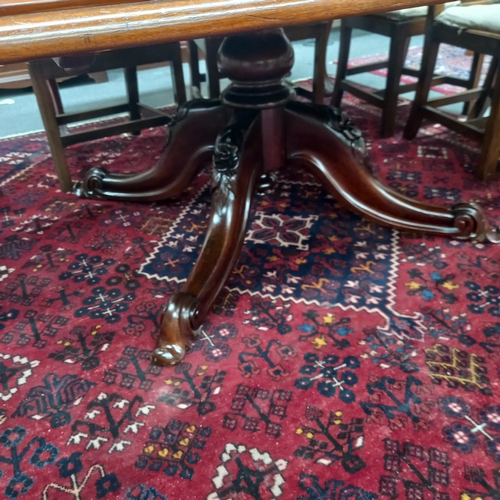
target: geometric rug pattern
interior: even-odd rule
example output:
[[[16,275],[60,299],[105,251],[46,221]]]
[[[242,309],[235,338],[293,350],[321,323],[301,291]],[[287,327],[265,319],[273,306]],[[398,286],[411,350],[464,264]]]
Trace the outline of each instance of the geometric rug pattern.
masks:
[[[339,207],[315,180],[300,170],[283,171],[274,186],[254,200],[244,249],[232,275],[202,327],[200,337],[178,367],[161,368],[151,364],[160,308],[187,278],[203,241],[209,210],[210,168],[205,169],[178,199],[148,204],[85,200],[60,192],[44,134],[33,134],[0,140],[0,490],[3,499],[165,499],[436,500],[500,499],[500,251],[498,247],[400,232],[373,225]],[[347,95],[343,107],[364,134],[378,178],[411,198],[445,204],[480,201],[491,224],[500,225],[500,181],[478,182],[473,175],[479,146],[440,127],[426,125],[413,143],[400,138],[409,107],[403,100],[398,109],[398,132],[393,139],[378,138],[379,111]],[[124,172],[145,169],[158,158],[165,142],[164,127],[70,147],[67,151],[73,178],[81,178],[89,167],[102,164],[111,171]]]

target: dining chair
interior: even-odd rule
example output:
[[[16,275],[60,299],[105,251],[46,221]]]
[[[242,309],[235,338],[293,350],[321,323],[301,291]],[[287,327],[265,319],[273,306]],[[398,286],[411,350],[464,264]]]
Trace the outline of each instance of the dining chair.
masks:
[[[399,94],[416,90],[417,83],[411,83],[401,84],[401,76],[406,75],[413,77],[418,77],[419,69],[405,67],[405,62],[411,38],[417,35],[424,35],[426,24],[427,6],[368,15],[348,17],[341,20],[339,57],[334,89],[331,101],[332,106],[340,107],[343,94],[346,91],[375,106],[381,108],[382,112],[380,133],[381,137],[390,137],[394,135],[396,120],[396,112]],[[349,55],[353,29],[358,29],[385,36],[390,38],[390,45],[389,54],[387,59],[349,67]],[[434,75],[434,85],[446,83],[472,89],[477,83],[481,69],[482,60],[479,54],[473,56],[472,66],[469,78],[464,80],[459,78]],[[378,90],[371,90],[347,77],[359,74],[379,70],[387,67],[387,76],[385,88]],[[458,2],[449,2],[446,6],[450,6]]]
[[[162,110],[153,108],[140,102],[136,66],[169,62],[171,67],[172,83],[176,102],[180,104],[186,101],[186,95],[182,67],[181,47],[179,43],[168,43],[149,46],[107,51],[85,56],[35,60],[28,63],[29,72],[47,137],[58,179],[63,192],[73,191],[73,184],[64,149],[74,144],[129,132],[136,133],[146,128],[168,124],[172,117]],[[56,79],[70,75],[78,75],[124,68],[127,97],[126,103],[73,113],[65,112]],[[101,121],[96,127],[70,130],[66,125],[86,120],[128,113],[129,121]],[[96,92],[95,86],[85,89],[89,92]]]
[[[498,173],[498,162],[500,154],[500,2],[474,2],[468,1],[444,10],[437,7],[430,7],[428,15],[423,60],[416,94],[404,132],[405,139],[414,139],[424,119],[428,119],[475,140],[481,142],[481,152],[476,171],[477,178],[485,181],[494,178]],[[428,98],[432,84],[432,75],[436,63],[438,50],[442,42],[479,53],[491,55],[492,60],[483,84],[453,95],[435,98]],[[467,116],[458,116],[440,109],[443,106],[462,102],[472,102],[472,106]],[[490,116],[484,116],[489,106]]]

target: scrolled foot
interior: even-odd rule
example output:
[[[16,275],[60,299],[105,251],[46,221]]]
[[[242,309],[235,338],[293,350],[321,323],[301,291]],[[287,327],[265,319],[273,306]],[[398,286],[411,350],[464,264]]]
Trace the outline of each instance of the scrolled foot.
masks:
[[[157,347],[154,351],[152,356],[152,360],[156,365],[161,366],[172,366],[178,364],[184,358],[186,351],[185,347],[174,344],[169,344],[163,347]]]
[[[102,168],[95,167],[86,172],[84,180],[82,183],[75,187],[74,192],[79,196],[83,198],[90,198],[101,199],[105,197],[102,196],[104,181],[104,179],[109,176],[108,171]]]
[[[191,345],[195,336],[195,332],[193,329],[193,322],[197,321],[196,316],[198,312],[198,302],[191,294],[180,292],[173,295],[168,303],[164,308],[162,312],[160,335],[155,349],[152,355],[152,361],[156,364],[162,366],[171,366],[177,364],[184,358],[186,351]]]
[[[461,240],[471,240],[480,243],[500,243],[500,227],[493,228],[487,220],[481,207],[474,203],[461,203],[454,206],[452,209],[454,216],[454,225],[460,232],[455,238]]]

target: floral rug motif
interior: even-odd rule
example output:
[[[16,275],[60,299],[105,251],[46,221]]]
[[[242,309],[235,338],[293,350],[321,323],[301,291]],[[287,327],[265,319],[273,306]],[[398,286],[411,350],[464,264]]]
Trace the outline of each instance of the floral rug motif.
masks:
[[[83,200],[60,192],[43,133],[0,140],[0,489],[2,498],[51,500],[104,499],[151,500],[204,499],[393,500],[500,499],[500,249],[493,246],[392,231],[367,222],[339,207],[315,180],[301,171],[284,171],[273,188],[254,200],[244,250],[229,280],[203,326],[200,337],[181,364],[170,369],[151,365],[150,357],[158,331],[158,311],[186,278],[195,260],[207,226],[210,171],[203,171],[179,199],[151,204]],[[390,140],[378,138],[380,111],[346,95],[343,106],[368,140],[369,151],[380,180],[412,198],[450,205],[464,200],[481,202],[492,224],[500,225],[500,182],[481,183],[472,175],[479,156],[478,146],[440,127],[427,125],[413,143],[400,139],[409,106],[398,107],[398,134]],[[138,137],[124,135],[72,147],[67,150],[72,176],[80,179],[93,164],[118,172],[146,169],[158,158],[165,141],[165,127],[145,131]]]

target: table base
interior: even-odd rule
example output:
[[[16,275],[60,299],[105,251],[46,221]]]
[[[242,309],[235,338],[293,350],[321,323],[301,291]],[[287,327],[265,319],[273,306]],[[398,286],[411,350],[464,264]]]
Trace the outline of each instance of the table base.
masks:
[[[219,54],[219,62],[233,82],[221,100],[194,100],[180,106],[170,127],[167,146],[157,164],[147,171],[136,174],[111,174],[101,168],[91,169],[77,190],[80,195],[91,198],[149,202],[177,196],[186,188],[202,166],[213,157],[212,200],[210,220],[204,244],[188,280],[170,299],[162,311],[160,334],[152,360],[159,365],[174,365],[183,359],[189,346],[196,340],[199,330],[238,259],[244,240],[254,191],[268,187],[272,182],[276,171],[282,168],[306,167],[339,203],[369,220],[399,230],[415,231],[483,242],[500,243],[500,232],[489,225],[480,207],[473,203],[461,203],[449,208],[410,199],[383,185],[373,176],[362,136],[345,115],[333,107],[303,103],[291,100],[293,93],[282,81],[292,65],[291,47],[281,30],[269,30],[256,34],[236,35],[225,40]]]

